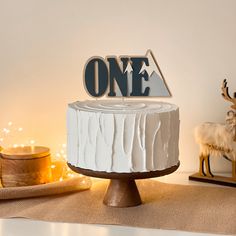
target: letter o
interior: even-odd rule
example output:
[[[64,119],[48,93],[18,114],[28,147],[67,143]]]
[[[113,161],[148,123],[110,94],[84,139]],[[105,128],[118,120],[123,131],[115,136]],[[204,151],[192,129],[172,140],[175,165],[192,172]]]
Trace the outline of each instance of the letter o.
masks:
[[[89,94],[94,97],[98,97],[102,96],[106,92],[108,85],[108,71],[107,66],[105,62],[102,58],[96,58],[98,57],[90,59],[86,65],[84,77],[85,81],[84,80],[86,88]],[[96,89],[96,81],[97,83],[97,92]]]

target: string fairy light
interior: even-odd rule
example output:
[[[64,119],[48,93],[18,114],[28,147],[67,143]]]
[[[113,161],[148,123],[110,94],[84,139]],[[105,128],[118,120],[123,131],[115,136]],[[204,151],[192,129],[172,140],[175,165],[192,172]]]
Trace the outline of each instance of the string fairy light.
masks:
[[[60,182],[64,180],[63,177],[60,177],[59,182],[60,180]]]
[[[35,140],[30,140],[30,144],[33,145],[35,144]]]
[[[3,128],[3,132],[6,134],[10,133],[10,130],[6,128]]]
[[[8,121],[6,126],[4,128],[0,129],[0,145],[3,146],[7,147],[8,146],[16,147],[19,146],[26,146],[26,143],[19,144],[19,145],[11,140],[12,139],[16,138],[18,135],[18,133],[23,131],[23,128],[21,127],[16,127],[12,121]],[[10,145],[7,143],[13,143],[15,144]]]
[[[57,158],[61,157],[60,153],[56,153],[56,157],[59,157]]]
[[[37,141],[33,138],[29,139],[24,142],[20,141],[16,141],[19,136],[19,135],[23,135],[24,128],[20,126],[15,127],[17,126],[11,121],[9,121],[5,127],[1,129],[0,130],[0,146],[7,147],[9,146],[15,148],[29,146],[34,147]],[[59,145],[57,151],[50,155],[52,156],[51,170],[55,172],[55,171],[59,173],[59,175],[57,179],[57,181],[64,181],[65,179],[72,178],[76,176],[81,177],[83,177],[83,175],[75,173],[67,166],[66,161],[67,154],[66,149],[67,146],[66,143],[61,143],[63,144]],[[11,140],[12,137],[15,141]]]

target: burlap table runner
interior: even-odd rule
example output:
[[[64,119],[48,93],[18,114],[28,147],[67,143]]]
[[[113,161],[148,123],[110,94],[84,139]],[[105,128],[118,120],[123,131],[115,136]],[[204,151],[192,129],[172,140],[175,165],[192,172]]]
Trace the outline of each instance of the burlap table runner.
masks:
[[[0,200],[0,218],[21,217],[47,221],[108,224],[165,229],[170,229],[199,232],[231,234],[236,234],[236,189],[228,188],[178,185],[161,183],[154,180],[139,180],[137,182],[144,204],[136,207],[126,208],[120,209],[107,207],[102,204],[102,201],[108,182],[104,181],[94,184],[90,190],[68,194],[27,199],[13,200]]]
[[[45,184],[29,186],[16,187],[0,188],[0,201],[3,200],[13,199],[28,198],[46,196],[73,192],[86,190],[86,189],[90,188],[91,184],[91,182],[90,178],[83,176],[77,176],[75,177],[66,179],[62,181],[58,181]]]

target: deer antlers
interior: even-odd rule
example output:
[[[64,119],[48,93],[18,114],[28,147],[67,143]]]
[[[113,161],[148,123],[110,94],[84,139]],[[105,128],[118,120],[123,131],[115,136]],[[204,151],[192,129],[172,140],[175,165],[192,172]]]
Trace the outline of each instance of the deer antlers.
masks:
[[[232,99],[228,92],[227,81],[225,78],[224,81],[223,80],[221,91],[222,89],[222,95],[224,99],[229,101],[233,103],[234,104],[230,107],[236,110],[236,93],[235,91],[234,96]]]

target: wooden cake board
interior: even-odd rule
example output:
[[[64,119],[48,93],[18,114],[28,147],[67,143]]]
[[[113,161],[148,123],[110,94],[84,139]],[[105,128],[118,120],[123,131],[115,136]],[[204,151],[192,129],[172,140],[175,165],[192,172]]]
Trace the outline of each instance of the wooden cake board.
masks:
[[[223,176],[220,176],[214,175],[214,177],[203,176],[201,175],[198,172],[194,174],[189,176],[189,180],[197,181],[202,182],[215,184],[227,186],[234,187],[236,187],[236,182],[235,178]]]
[[[94,171],[87,169],[79,168],[67,163],[70,168],[74,171],[81,174],[88,176],[100,178],[110,179],[110,183],[104,198],[103,203],[108,206],[115,207],[129,207],[136,206],[142,204],[141,198],[137,187],[134,179],[141,179],[157,177],[163,176],[171,173],[177,170],[180,164],[178,161],[178,164],[169,168],[162,170],[146,172],[123,173],[119,173],[111,172],[110,173],[102,171]]]

